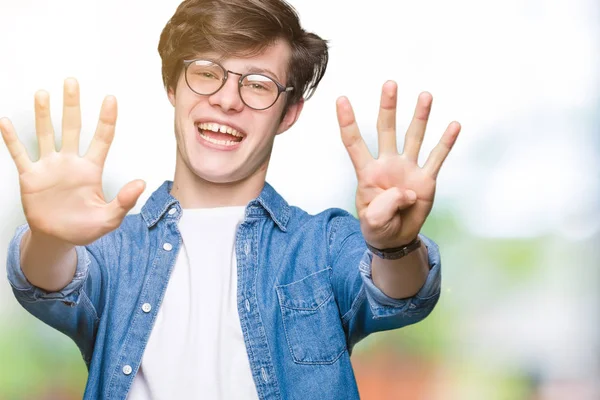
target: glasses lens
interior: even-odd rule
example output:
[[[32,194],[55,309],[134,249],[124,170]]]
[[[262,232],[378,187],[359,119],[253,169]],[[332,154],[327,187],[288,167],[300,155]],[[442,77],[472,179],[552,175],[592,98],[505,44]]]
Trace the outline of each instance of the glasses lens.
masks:
[[[189,65],[186,72],[186,79],[191,89],[197,93],[207,95],[214,93],[220,88],[223,82],[224,72],[220,66],[210,61],[204,60],[196,60]]]
[[[240,88],[240,92],[243,100],[248,106],[257,109],[264,109],[272,106],[277,99],[278,95],[278,88],[274,80],[266,76],[258,74],[247,75],[242,81],[242,84]]]

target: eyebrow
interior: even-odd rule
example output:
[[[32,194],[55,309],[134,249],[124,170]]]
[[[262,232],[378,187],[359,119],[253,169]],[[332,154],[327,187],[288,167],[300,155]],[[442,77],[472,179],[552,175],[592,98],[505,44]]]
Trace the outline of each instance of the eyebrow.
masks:
[[[265,72],[271,75],[276,79],[279,81],[281,81],[275,73],[270,70],[266,68],[264,68],[252,67],[252,66],[247,69],[247,73],[263,73]]]

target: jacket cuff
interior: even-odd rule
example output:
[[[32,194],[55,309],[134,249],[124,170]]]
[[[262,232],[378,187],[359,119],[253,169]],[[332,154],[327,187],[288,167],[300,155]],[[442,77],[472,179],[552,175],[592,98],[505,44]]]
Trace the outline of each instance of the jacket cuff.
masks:
[[[373,255],[371,251],[367,249],[364,254],[360,262],[359,267],[367,298],[375,318],[382,318],[394,315],[408,310],[416,312],[418,308],[427,308],[434,305],[440,293],[441,283],[441,266],[439,250],[437,244],[423,235],[418,235],[427,248],[430,270],[425,282],[417,294],[412,297],[403,299],[395,299],[386,295],[375,285],[372,279],[372,261]]]
[[[72,281],[65,287],[59,291],[53,292],[49,292],[33,285],[26,278],[21,268],[20,261],[20,247],[23,236],[29,228],[27,223],[18,227],[14,236],[9,245],[7,260],[7,272],[8,280],[13,289],[13,291],[18,299],[27,302],[31,302],[57,300],[65,302],[73,305],[79,303],[80,292],[87,277],[89,271],[88,266],[90,262],[86,249],[82,246],[76,246],[77,260],[77,267]]]

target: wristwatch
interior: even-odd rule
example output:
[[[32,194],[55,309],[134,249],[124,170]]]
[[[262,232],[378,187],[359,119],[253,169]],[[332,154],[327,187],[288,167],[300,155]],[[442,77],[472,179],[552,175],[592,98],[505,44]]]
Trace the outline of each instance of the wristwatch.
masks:
[[[366,244],[367,248],[376,256],[382,259],[393,260],[399,259],[405,256],[413,251],[417,249],[421,246],[421,241],[418,236],[414,240],[407,244],[399,247],[386,249],[379,249],[374,247],[367,243]]]

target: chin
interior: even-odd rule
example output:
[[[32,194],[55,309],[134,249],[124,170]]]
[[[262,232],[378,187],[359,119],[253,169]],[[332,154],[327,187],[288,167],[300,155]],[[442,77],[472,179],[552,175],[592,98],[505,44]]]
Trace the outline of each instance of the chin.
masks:
[[[206,168],[206,166],[198,167],[200,166],[193,166],[192,172],[199,178],[205,181],[218,184],[226,184],[235,182],[244,178],[239,176],[233,171],[228,171],[221,168]]]

